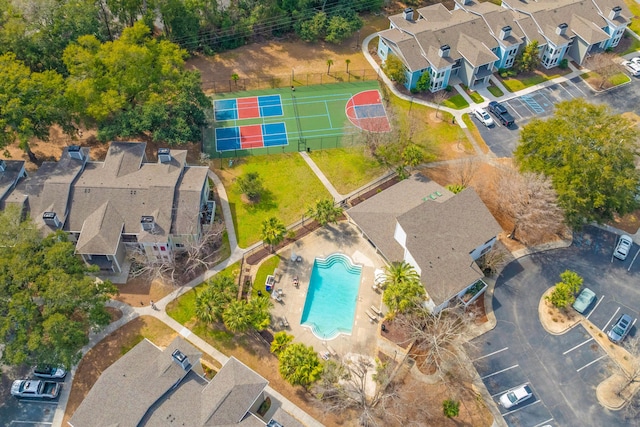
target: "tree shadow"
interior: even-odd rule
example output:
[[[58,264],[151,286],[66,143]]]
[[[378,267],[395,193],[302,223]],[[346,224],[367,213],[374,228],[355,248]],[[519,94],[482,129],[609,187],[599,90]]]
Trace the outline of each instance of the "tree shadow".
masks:
[[[356,231],[343,222],[344,223],[332,224],[328,224],[318,230],[318,235],[324,239],[332,242],[341,246],[351,246],[358,243],[358,235]]]
[[[261,193],[260,197],[257,201],[252,203],[248,203],[246,207],[247,212],[252,214],[258,212],[263,211],[267,211],[277,209],[278,205],[277,206],[276,200],[272,191],[264,189]]]

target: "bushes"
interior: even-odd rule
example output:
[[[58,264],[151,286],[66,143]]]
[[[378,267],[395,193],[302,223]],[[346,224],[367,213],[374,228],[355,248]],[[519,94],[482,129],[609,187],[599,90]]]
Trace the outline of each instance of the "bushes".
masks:
[[[557,283],[555,288],[550,295],[545,298],[558,308],[565,308],[575,301],[575,296],[579,291],[583,283],[583,278],[573,271],[567,270],[560,274],[561,282]]]

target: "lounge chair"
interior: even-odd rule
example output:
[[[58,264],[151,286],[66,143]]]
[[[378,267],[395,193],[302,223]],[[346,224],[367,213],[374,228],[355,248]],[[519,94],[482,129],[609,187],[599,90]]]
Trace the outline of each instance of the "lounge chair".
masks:
[[[370,309],[371,307],[372,312],[379,316],[383,316],[383,314],[381,310],[377,307],[375,305],[371,305]]]
[[[330,356],[330,353],[327,351],[319,353],[321,357],[325,360],[329,360]]]
[[[365,312],[372,322],[378,320],[378,317],[372,313],[368,310],[365,311],[367,312]]]
[[[289,323],[286,317],[283,317],[282,319],[282,323],[283,327],[288,328],[289,328]]]
[[[329,352],[332,356],[336,356],[339,354],[329,345],[326,346],[326,347]]]

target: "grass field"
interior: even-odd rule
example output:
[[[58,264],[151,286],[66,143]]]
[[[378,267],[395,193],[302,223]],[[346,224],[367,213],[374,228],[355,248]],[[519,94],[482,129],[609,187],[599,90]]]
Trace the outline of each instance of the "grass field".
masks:
[[[632,0],[625,0],[625,3],[634,17],[636,18],[631,20],[631,22],[628,27],[631,30],[640,35],[640,21],[637,17],[640,16],[640,5],[636,1]]]
[[[289,88],[236,92],[216,96],[214,100],[266,95],[280,95],[283,109],[283,116],[234,120],[214,121],[211,116],[211,126],[203,131],[204,151],[213,159],[254,155],[282,153],[303,151],[308,148],[312,150],[341,147],[347,142],[351,142],[352,137],[360,130],[347,120],[345,109],[347,101],[354,95],[360,92],[379,88],[378,81],[371,81],[297,87],[295,93]],[[248,150],[244,149],[216,152],[215,141],[215,128],[246,125],[264,124],[285,123],[289,145],[258,148]]]
[[[345,195],[359,188],[381,176],[387,171],[374,157],[365,154],[366,148],[362,145],[350,147],[319,151],[315,151],[310,154],[312,159],[334,186],[338,192]]]
[[[504,95],[503,91],[499,88],[496,86],[490,85],[492,86],[488,86],[487,88],[490,93],[496,97],[500,97]]]
[[[296,153],[289,154],[276,154],[268,156],[254,156],[238,159],[231,168],[214,169],[226,188],[238,240],[239,247],[247,247],[261,239],[261,232],[262,222],[273,216],[278,217],[286,226],[300,219],[303,213],[318,200],[322,198],[330,197],[328,192],[300,155]],[[250,203],[244,200],[234,180],[247,172],[257,172],[262,179],[265,190],[260,199],[257,203]]]
[[[265,291],[265,286],[266,280],[268,275],[273,274],[274,269],[277,268],[280,263],[281,259],[280,255],[273,255],[262,262],[256,274],[254,281],[252,285],[252,297],[257,297],[257,292],[261,290],[264,295]]]
[[[461,109],[469,107],[468,103],[462,95],[458,94],[452,96],[446,100],[442,102],[442,105],[449,108],[457,109]]]

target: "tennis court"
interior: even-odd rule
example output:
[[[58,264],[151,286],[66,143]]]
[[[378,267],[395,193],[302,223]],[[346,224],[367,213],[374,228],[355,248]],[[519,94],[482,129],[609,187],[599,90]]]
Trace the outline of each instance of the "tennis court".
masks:
[[[317,86],[296,87],[296,91],[284,88],[228,94],[213,99],[213,119],[209,128],[205,129],[203,145],[204,151],[212,157],[230,157],[321,149],[332,145],[338,147],[361,131],[386,132],[391,129],[385,112],[377,80],[367,82],[345,83]]]

